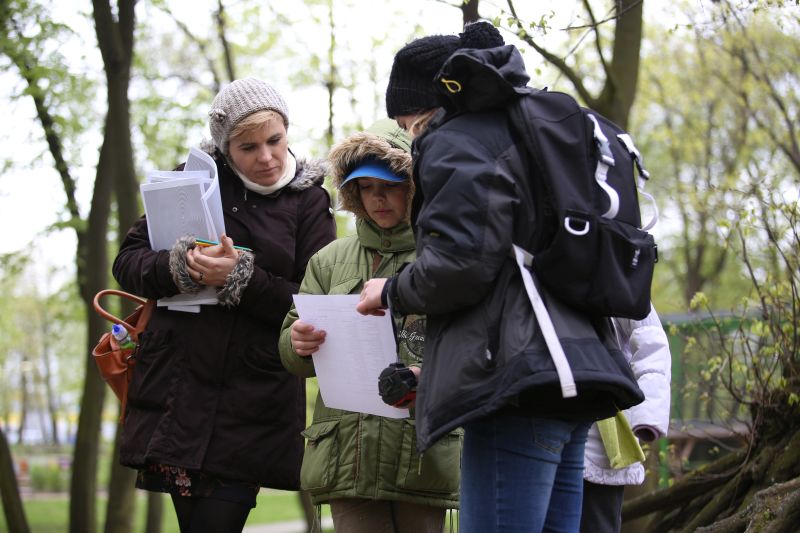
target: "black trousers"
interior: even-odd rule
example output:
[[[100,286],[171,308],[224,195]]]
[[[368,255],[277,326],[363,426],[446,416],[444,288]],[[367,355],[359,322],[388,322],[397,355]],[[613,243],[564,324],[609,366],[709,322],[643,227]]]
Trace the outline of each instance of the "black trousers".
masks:
[[[172,499],[176,513],[181,533],[233,533],[242,531],[252,506],[247,503],[235,501],[230,501],[208,497],[187,497],[177,496],[173,494]]]
[[[621,512],[623,501],[624,486],[595,484],[584,480],[583,491],[583,498],[580,533],[619,533],[621,528]]]

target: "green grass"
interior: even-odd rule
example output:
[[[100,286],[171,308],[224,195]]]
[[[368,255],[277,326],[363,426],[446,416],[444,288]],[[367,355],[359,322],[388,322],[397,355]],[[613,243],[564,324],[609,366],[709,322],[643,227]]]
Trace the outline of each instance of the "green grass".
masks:
[[[302,511],[297,493],[293,492],[262,489],[257,498],[257,506],[251,511],[246,525],[262,524],[302,519]],[[40,499],[28,499],[24,501],[26,514],[32,533],[61,533],[68,530],[68,501],[65,497],[51,497]],[[164,495],[164,515],[162,533],[180,533],[177,523],[169,496]],[[146,498],[144,491],[137,491],[137,505],[133,531],[143,531]],[[105,497],[97,497],[97,513],[104,517],[106,501]],[[4,518],[0,518],[0,532],[8,532]],[[323,516],[329,516],[329,507],[323,506]],[[103,520],[98,520],[98,531],[102,531]]]
[[[262,524],[302,519],[303,515],[298,496],[296,492],[262,489],[257,498],[257,506],[251,511],[246,525]],[[27,519],[32,533],[61,533],[68,530],[69,503],[66,494],[62,497],[31,498],[24,501]],[[58,463],[58,458],[71,457],[72,451],[69,447],[60,447],[52,449],[40,446],[12,446],[13,455],[17,458],[24,457],[31,467],[44,467],[54,462]],[[108,485],[111,443],[103,442],[101,448],[98,463],[98,486],[104,487]],[[162,533],[180,533],[169,496],[164,495],[164,507],[162,527]],[[144,491],[137,491],[136,515],[134,521],[134,531],[143,531],[146,509],[146,500]],[[316,378],[307,379],[307,420],[311,421],[311,415],[318,388]],[[96,505],[98,517],[98,531],[103,531],[106,501],[105,497],[98,496]],[[0,512],[0,533],[8,533],[4,515]],[[69,475],[65,472],[62,486],[66,489],[69,484]],[[327,505],[322,508],[323,516],[330,516],[330,510]]]

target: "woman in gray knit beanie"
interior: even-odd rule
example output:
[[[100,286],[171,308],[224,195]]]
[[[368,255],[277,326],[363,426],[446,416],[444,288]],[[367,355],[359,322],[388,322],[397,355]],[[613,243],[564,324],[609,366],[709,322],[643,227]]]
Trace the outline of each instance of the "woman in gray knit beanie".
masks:
[[[265,194],[275,192],[293,178],[294,158],[289,152],[286,134],[288,129],[288,107],[279,93],[267,83],[254,78],[246,78],[232,82],[217,94],[209,111],[209,127],[215,147],[226,156],[233,169],[249,189]]]
[[[304,380],[286,372],[281,364],[277,346],[280,326],[312,255],[336,237],[328,193],[321,187],[327,169],[323,162],[295,158],[289,148],[287,133],[289,114],[285,100],[272,86],[253,77],[230,82],[215,96],[208,114],[213,143],[203,147],[215,160],[226,234],[217,237],[221,244],[201,248],[192,234],[182,237],[168,250],[151,250],[146,218],[142,217],[129,232],[113,265],[114,276],[124,290],[155,300],[203,291],[217,297],[217,305],[198,305],[191,313],[158,306],[141,337],[131,383],[121,441],[120,462],[138,470],[137,488],[171,494],[181,532],[241,531],[261,487],[298,491],[306,414]]]

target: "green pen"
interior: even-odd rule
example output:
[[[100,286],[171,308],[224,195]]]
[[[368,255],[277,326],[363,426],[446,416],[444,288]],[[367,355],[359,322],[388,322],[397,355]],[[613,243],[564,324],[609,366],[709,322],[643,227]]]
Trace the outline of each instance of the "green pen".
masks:
[[[196,238],[196,245],[202,247],[207,247],[219,245],[221,243],[214,241]],[[238,250],[246,251],[248,252],[252,252],[252,249],[246,247],[234,245],[233,247]]]

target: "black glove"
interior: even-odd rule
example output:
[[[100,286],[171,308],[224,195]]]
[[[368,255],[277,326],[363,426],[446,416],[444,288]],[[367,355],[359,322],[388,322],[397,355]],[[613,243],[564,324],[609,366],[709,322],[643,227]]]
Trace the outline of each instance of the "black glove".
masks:
[[[417,380],[412,370],[401,363],[394,363],[382,371],[379,377],[379,392],[383,401],[387,404],[396,407],[402,408],[408,405],[415,399],[416,395]]]

